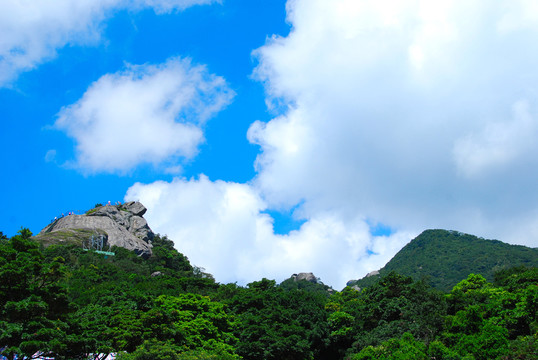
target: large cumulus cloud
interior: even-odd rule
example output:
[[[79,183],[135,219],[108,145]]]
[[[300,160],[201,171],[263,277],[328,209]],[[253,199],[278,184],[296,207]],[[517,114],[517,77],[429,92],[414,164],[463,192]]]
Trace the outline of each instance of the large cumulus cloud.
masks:
[[[249,140],[261,146],[256,183],[270,206],[290,207],[303,200],[300,212],[311,216],[327,209],[338,209],[348,216],[359,214],[374,221],[379,221],[399,229],[421,229],[429,227],[453,228],[507,241],[536,245],[536,216],[538,193],[533,189],[538,177],[537,87],[538,73],[534,64],[538,58],[537,19],[532,2],[493,3],[488,1],[309,1],[288,1],[288,19],[293,27],[289,36],[273,38],[255,53],[260,61],[255,74],[266,86],[269,104],[290,107],[284,114],[267,123],[254,123],[249,130]],[[524,239],[520,237],[522,227],[529,231]]]

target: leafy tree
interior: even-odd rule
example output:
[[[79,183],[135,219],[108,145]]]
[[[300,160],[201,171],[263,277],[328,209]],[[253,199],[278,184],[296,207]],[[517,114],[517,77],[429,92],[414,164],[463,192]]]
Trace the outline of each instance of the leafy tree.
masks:
[[[39,249],[38,244],[31,240],[31,231],[23,228],[10,240],[0,239],[0,354],[12,360],[16,355],[31,356],[38,352],[45,354],[53,353],[60,350],[64,344],[61,339],[65,336],[67,325],[64,320],[68,309],[68,304],[65,289],[59,285],[59,281],[63,275],[63,259],[59,258],[50,263],[43,263],[43,256]]]
[[[110,320],[114,313],[114,308],[97,304],[89,304],[69,314],[67,321],[69,328],[64,340],[67,345],[63,351],[57,353],[56,359],[78,359],[76,358],[87,359],[97,356],[94,354],[100,354],[102,358],[115,351],[114,343],[114,339],[110,337]]]
[[[363,290],[357,300],[344,303],[343,310],[355,318],[352,333],[354,340],[352,351],[356,352],[370,345],[376,346],[392,338],[400,338],[405,332],[409,332],[418,340],[428,343],[433,340],[442,329],[443,325],[443,317],[446,312],[446,305],[443,295],[430,287],[423,281],[414,282],[411,278],[391,272],[377,283]]]
[[[152,251],[153,255],[150,257],[149,262],[153,268],[153,271],[173,270],[175,272],[181,272],[183,276],[188,275],[193,276],[193,268],[186,257],[175,249],[173,241],[169,240],[166,235],[162,236],[157,233],[152,241],[153,247]]]
[[[504,287],[511,291],[518,289],[526,288],[529,285],[534,285],[538,283],[538,267],[517,266],[512,268],[502,270],[494,274],[494,284],[500,287]]]
[[[327,335],[326,316],[324,305],[326,297],[312,292],[297,291],[286,291],[277,287],[274,280],[262,279],[261,281],[250,283],[247,289],[242,289],[229,302],[231,309],[236,315],[238,319],[238,327],[236,333],[239,340],[237,347],[238,354],[247,359],[311,359],[316,356],[320,356],[326,346],[325,340]]]
[[[519,283],[523,286],[527,285],[526,281],[518,281],[517,277],[505,277],[504,284],[513,284],[505,288],[496,287],[489,283],[480,275],[471,274],[468,278],[457,284],[448,296],[449,308],[449,315],[446,320],[446,329],[442,337],[444,343],[461,355],[471,355],[477,359],[490,359],[511,357],[512,352],[510,348],[510,340],[516,340],[524,342],[521,338],[531,334],[532,324],[536,322],[535,299],[538,294],[535,284],[524,288],[513,287],[514,283]]]
[[[220,303],[211,301],[208,297],[192,294],[181,294],[177,296],[159,296],[155,301],[155,307],[142,317],[145,331],[144,338],[148,340],[166,341],[171,339],[181,352],[192,350],[202,349],[231,358],[236,357],[234,346],[237,340],[232,333],[234,321],[224,310],[224,305]]]
[[[331,295],[325,305],[325,309],[329,313],[327,321],[329,332],[328,340],[330,352],[335,357],[342,358],[347,350],[352,344],[357,333],[355,326],[355,316],[351,314],[354,310],[360,296],[360,292],[350,287],[345,287],[342,292],[337,292]]]
[[[238,358],[233,355],[216,353],[205,350],[191,350],[183,352],[173,343],[169,341],[154,341],[146,341],[131,354],[127,353],[120,354],[117,358],[119,360],[233,360]]]
[[[531,360],[538,359],[538,334],[536,331],[533,335],[523,336],[519,337],[515,340],[510,343],[509,354],[500,358],[503,360]]]
[[[119,360],[175,360],[179,359],[180,349],[171,342],[166,342],[158,341],[152,340],[154,341],[146,341],[139,347],[131,353],[122,353],[116,358]]]
[[[415,340],[413,336],[410,333],[406,332],[399,339],[395,338],[385,341],[380,345],[375,347],[373,346],[369,346],[365,348],[358,353],[350,357],[350,360],[372,360],[376,359],[383,360],[425,360],[428,358],[426,352],[426,347],[423,342]]]
[[[441,360],[460,360],[465,358],[460,355],[455,351],[446,347],[440,340],[435,340],[429,344],[428,349],[428,354],[430,359]],[[468,356],[469,360],[471,360],[474,358],[472,356]]]

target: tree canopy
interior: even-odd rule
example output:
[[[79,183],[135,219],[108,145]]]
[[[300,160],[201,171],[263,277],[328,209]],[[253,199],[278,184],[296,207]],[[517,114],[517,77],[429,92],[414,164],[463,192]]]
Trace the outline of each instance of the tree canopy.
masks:
[[[0,236],[0,354],[8,359],[44,356],[60,359],[102,359],[113,353],[123,360],[158,359],[250,359],[254,360],[335,359],[538,359],[538,268],[523,266],[500,269],[491,280],[478,273],[465,276],[446,293],[431,287],[426,279],[417,280],[393,271],[382,275],[379,280],[359,291],[349,286],[337,293],[322,285],[288,279],[281,284],[266,278],[243,287],[233,284],[220,284],[176,250],[166,236],[156,236],[152,256],[146,260],[123,248],[114,248],[115,256],[107,256],[72,245],[55,244],[46,247],[34,241],[26,228],[11,238]]]

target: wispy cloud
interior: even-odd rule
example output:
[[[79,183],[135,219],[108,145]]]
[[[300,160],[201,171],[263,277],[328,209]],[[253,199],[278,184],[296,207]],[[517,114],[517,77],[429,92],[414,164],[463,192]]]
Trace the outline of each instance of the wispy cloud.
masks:
[[[182,10],[193,5],[206,4],[221,1],[203,0],[167,0],[163,1],[149,0],[105,0],[101,1],[85,0],[27,1],[18,1],[0,1],[0,87],[9,86],[23,72],[31,70],[46,61],[56,56],[56,51],[68,44],[95,44],[100,40],[103,21],[116,11],[121,9],[140,10],[146,8],[152,8],[157,13],[163,13]]]

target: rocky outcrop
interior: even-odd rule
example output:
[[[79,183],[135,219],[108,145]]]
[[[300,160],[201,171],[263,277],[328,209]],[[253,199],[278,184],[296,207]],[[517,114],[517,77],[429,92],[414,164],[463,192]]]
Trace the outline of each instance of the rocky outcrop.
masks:
[[[151,254],[151,242],[154,238],[154,234],[143,217],[147,209],[139,202],[129,202],[121,205],[109,205],[103,206],[93,209],[82,215],[71,215],[63,217],[54,221],[40,232],[36,237],[45,236],[50,237],[56,232],[65,233],[66,230],[83,230],[98,234],[104,234],[106,243],[111,246],[119,246],[131,250],[144,257],[149,257]]]
[[[348,286],[358,291],[361,291],[361,286],[360,288],[357,284],[363,280],[372,277],[376,277],[380,275],[380,272],[377,270],[373,271],[372,271],[365,275],[363,279],[349,280],[346,284],[346,286]],[[368,286],[371,284],[369,283],[367,286]]]
[[[369,273],[364,277],[367,277],[376,276],[380,274],[380,272],[376,270],[374,271],[373,271]]]
[[[305,273],[293,274],[292,277],[295,281],[299,281],[304,280],[314,283],[318,283],[318,280],[313,273],[309,272],[311,273]]]

